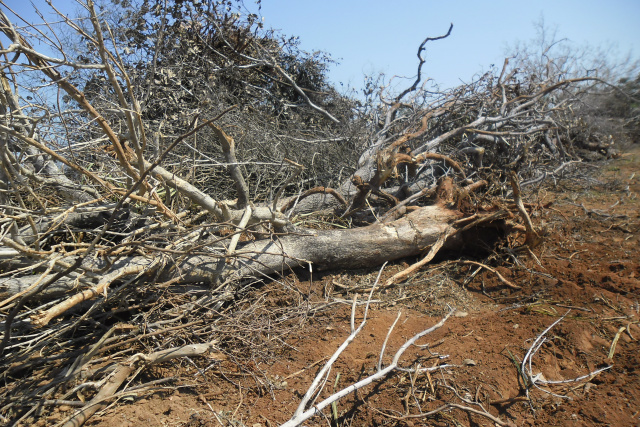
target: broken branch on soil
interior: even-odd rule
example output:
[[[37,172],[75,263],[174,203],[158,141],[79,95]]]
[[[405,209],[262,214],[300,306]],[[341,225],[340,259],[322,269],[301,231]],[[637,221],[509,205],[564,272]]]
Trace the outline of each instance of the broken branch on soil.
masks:
[[[439,414],[450,409],[456,409],[482,416],[489,419],[499,426],[510,427],[516,426],[511,421],[503,421],[499,418],[494,416],[488,412],[479,410],[463,405],[452,403],[446,403],[433,410],[418,414],[412,414],[401,416],[395,416],[372,407],[372,409],[386,417],[401,421],[411,419],[425,418]]]
[[[167,349],[145,355],[146,354],[139,353],[132,356],[124,363],[120,363],[104,384],[96,396],[79,411],[75,413],[67,420],[62,425],[62,427],[78,427],[82,425],[95,413],[106,406],[105,401],[116,392],[122,383],[124,383],[131,374],[138,369],[138,364],[141,363],[145,368],[155,364],[178,358],[202,355],[211,352],[215,346],[214,343],[203,343],[201,344],[191,344],[180,347]],[[222,360],[225,358],[222,354],[218,353],[214,356]]]
[[[433,259],[438,252],[442,247],[447,239],[459,231],[451,226],[449,226],[440,236],[436,242],[432,245],[430,250],[421,260],[402,271],[395,274],[387,280],[383,287],[386,289],[405,279],[410,275],[417,271]]]
[[[321,371],[317,375],[291,419],[284,423],[281,427],[292,427],[297,426],[314,416],[333,403],[346,396],[370,384],[383,378],[388,374],[398,368],[399,359],[409,347],[415,344],[417,340],[443,326],[446,321],[455,311],[453,308],[435,325],[415,335],[410,339],[405,342],[395,354],[390,365],[382,369],[378,369],[376,373],[369,376],[333,394],[316,405],[306,409],[310,401],[312,396],[317,396],[320,392],[326,381],[328,373],[337,358],[354,339],[364,326],[368,308],[368,304],[365,310],[365,317],[359,327],[352,332],[325,365]],[[370,293],[369,300],[379,280],[381,269],[376,282]],[[436,366],[432,370],[442,369],[442,366]],[[352,317],[355,310],[355,304],[352,311]]]
[[[534,248],[540,244],[543,241],[535,230],[522,200],[517,174],[513,171],[511,171],[510,178],[515,202],[519,212],[524,222],[526,229],[525,245],[530,248]]]
[[[500,280],[504,284],[512,289],[518,290],[522,289],[521,287],[512,283],[503,276],[495,269],[479,262],[466,260],[458,261],[458,263],[462,264],[475,265],[488,270],[494,273]]]
[[[528,398],[529,389],[531,385],[542,391],[555,397],[566,399],[572,399],[568,396],[558,394],[542,388],[537,384],[546,385],[553,385],[573,383],[586,380],[589,381],[598,374],[612,368],[612,365],[601,368],[584,375],[572,379],[556,381],[546,380],[541,373],[533,375],[532,370],[532,359],[535,354],[547,340],[545,336],[550,330],[564,319],[568,315],[571,310],[568,310],[564,315],[559,318],[543,331],[534,341],[528,350],[520,365],[520,372],[525,378],[527,385],[526,393]]]

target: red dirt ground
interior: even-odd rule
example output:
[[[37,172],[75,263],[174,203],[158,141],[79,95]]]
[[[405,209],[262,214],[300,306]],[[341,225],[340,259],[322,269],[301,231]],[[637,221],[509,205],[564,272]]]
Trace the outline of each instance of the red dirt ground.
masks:
[[[613,162],[602,165],[594,180],[559,182],[557,187],[526,196],[531,203],[554,203],[548,208],[534,211],[534,223],[546,232],[545,243],[533,251],[537,259],[525,253],[497,255],[492,264],[507,280],[522,287],[521,291],[507,288],[494,273],[483,269],[473,277],[477,267],[441,261],[400,286],[376,295],[365,328],[334,365],[321,398],[332,394],[339,373],[338,390],[374,372],[382,344],[399,311],[401,317],[389,341],[383,363],[388,365],[395,351],[410,337],[440,321],[449,303],[458,310],[441,328],[419,341],[430,346],[409,349],[400,360],[403,367],[432,367],[444,364],[457,365],[426,374],[394,373],[336,403],[337,420],[328,409],[304,425],[373,426],[496,426],[486,417],[451,408],[432,416],[415,416],[451,402],[486,411],[506,424],[521,426],[640,426],[640,359],[639,344],[640,257],[639,244],[640,146]],[[313,281],[290,277],[290,282],[309,295],[310,304],[339,301],[327,309],[311,313],[297,327],[296,332],[269,362],[257,360],[250,366],[224,362],[204,374],[206,381],[188,364],[167,365],[160,374],[181,375],[183,385],[196,384],[117,403],[94,417],[87,424],[95,427],[128,426],[276,426],[290,418],[324,360],[330,356],[349,334],[350,302],[357,287],[368,287],[375,279],[376,271],[357,274],[314,274]],[[540,373],[548,380],[571,380],[612,364],[611,369],[580,381],[524,390],[518,366],[536,338],[564,313],[566,317],[545,335],[547,340],[532,358],[532,374]],[[286,304],[285,290],[275,282],[261,289],[272,305]],[[389,265],[382,275],[387,278],[407,265]],[[608,358],[615,336],[621,330],[612,357]],[[356,321],[362,318],[363,307],[359,307]]]

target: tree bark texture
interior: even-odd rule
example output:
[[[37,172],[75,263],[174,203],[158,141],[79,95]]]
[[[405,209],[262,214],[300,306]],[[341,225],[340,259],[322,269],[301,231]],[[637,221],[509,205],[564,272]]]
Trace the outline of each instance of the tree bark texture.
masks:
[[[236,250],[231,258],[221,251],[212,251],[212,255],[188,255],[180,257],[175,261],[159,263],[157,259],[139,256],[121,258],[99,275],[100,279],[94,289],[103,290],[116,277],[120,280],[130,271],[139,274],[141,270],[158,273],[161,280],[177,279],[176,283],[218,282],[260,277],[284,272],[292,268],[311,265],[317,269],[354,269],[373,266],[381,263],[419,254],[433,244],[451,223],[463,215],[438,204],[421,208],[393,222],[345,230],[324,230],[298,229],[295,233],[270,239],[246,242]],[[22,292],[37,281],[44,282],[50,276],[30,275],[0,281],[0,297],[5,298]],[[64,277],[40,294],[38,298],[49,298],[78,287],[78,282],[75,277]],[[80,268],[93,270],[107,266],[100,260],[86,260]],[[454,235],[444,246],[453,247],[460,243]],[[62,259],[70,264],[74,259]]]

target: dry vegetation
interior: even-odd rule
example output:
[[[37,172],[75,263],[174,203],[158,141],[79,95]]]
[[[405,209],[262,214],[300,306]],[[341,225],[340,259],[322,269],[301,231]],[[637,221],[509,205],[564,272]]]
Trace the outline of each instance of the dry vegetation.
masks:
[[[624,233],[638,233],[634,175],[610,187],[622,196],[606,210],[586,205],[585,188],[607,193],[594,171],[638,135],[638,80],[613,81],[610,64],[600,63],[600,78],[580,75],[573,58],[545,51],[508,58],[499,70],[481,75],[474,82],[442,92],[423,79],[424,51],[450,34],[426,38],[418,48],[417,78],[406,90],[396,93],[370,79],[363,99],[340,94],[325,80],[329,57],[301,52],[293,41],[263,28],[257,15],[242,13],[242,2],[87,2],[78,20],[59,15],[56,23],[31,27],[0,0],[0,80],[0,295],[1,361],[0,418],[8,425],[133,425],[161,421],[141,418],[155,407],[179,414],[172,425],[215,425],[331,423],[335,425],[403,425],[427,418],[440,425],[509,425],[549,421],[552,411],[541,395],[550,395],[557,411],[579,389],[616,370],[612,360],[617,346],[624,346],[625,375],[634,369],[631,351],[637,320],[637,257],[628,254],[626,237],[616,250],[621,258],[607,266],[616,277],[596,301],[569,295],[576,286],[596,288],[572,263],[586,263],[600,248],[580,241],[588,226],[571,231],[570,215],[580,212]],[[581,320],[602,332],[615,321],[606,357],[595,344],[579,346],[567,336],[579,333]],[[485,351],[501,355],[481,362],[493,370],[492,379],[468,376]],[[506,328],[502,311],[543,312]],[[540,357],[549,365],[565,359],[562,375],[541,368]],[[624,422],[637,418],[638,402],[634,401]],[[177,398],[182,404],[160,403],[160,397]],[[402,306],[407,314],[387,315]]]

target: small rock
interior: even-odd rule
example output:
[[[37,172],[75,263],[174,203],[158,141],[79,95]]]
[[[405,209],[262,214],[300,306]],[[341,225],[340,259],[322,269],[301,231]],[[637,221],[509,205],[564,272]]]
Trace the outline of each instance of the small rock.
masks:
[[[476,366],[477,363],[472,359],[464,359],[463,361],[463,365],[468,366]]]
[[[459,318],[463,318],[468,316],[468,312],[464,311],[456,311],[454,314],[454,316]]]

